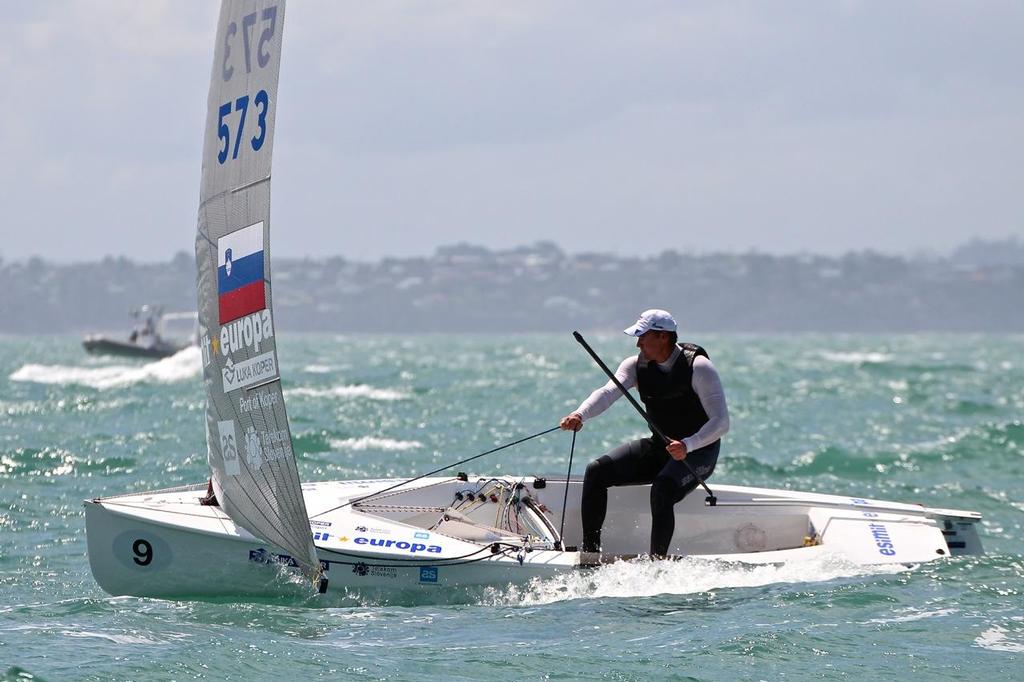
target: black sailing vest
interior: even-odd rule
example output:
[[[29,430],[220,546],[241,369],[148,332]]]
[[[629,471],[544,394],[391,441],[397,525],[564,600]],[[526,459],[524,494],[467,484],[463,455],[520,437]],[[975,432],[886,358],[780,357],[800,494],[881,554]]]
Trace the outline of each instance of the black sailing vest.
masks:
[[[679,345],[681,351],[670,370],[665,371],[654,362],[648,361],[641,352],[638,357],[637,368],[637,389],[651,419],[666,436],[678,440],[693,435],[708,422],[709,418],[692,386],[693,361],[698,356],[709,357],[705,349],[695,344],[683,343]]]

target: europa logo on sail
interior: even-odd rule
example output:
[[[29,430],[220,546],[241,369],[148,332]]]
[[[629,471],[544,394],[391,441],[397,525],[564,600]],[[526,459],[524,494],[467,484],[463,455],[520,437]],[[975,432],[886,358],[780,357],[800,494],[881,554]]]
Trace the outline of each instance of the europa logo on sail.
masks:
[[[266,308],[266,302],[264,280],[264,222],[257,223],[230,233],[218,239],[218,269],[219,321],[221,325],[246,315]]]

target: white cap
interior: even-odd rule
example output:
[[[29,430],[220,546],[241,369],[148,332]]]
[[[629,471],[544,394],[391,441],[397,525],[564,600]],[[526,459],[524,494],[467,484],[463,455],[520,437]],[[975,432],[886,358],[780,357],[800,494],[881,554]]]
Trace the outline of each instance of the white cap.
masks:
[[[677,325],[671,314],[665,310],[657,309],[650,309],[643,312],[634,325],[624,330],[625,334],[638,337],[651,330],[669,332],[675,332],[677,329]]]

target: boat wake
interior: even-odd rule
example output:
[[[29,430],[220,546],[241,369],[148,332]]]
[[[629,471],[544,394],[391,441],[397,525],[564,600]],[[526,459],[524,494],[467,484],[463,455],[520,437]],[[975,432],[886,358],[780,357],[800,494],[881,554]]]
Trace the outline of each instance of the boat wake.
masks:
[[[169,357],[142,365],[111,365],[96,367],[26,364],[9,376],[10,381],[30,382],[42,384],[65,385],[80,385],[102,390],[117,388],[139,383],[172,383],[192,379],[198,376],[201,370],[200,349],[196,346],[190,346]]]
[[[705,593],[723,589],[757,587],[780,583],[822,582],[842,578],[898,573],[907,569],[900,565],[857,565],[839,554],[825,554],[811,560],[772,564],[756,565],[707,559],[689,558],[669,562],[644,560],[617,562],[603,566],[591,572],[575,572],[544,579],[537,579],[525,585],[490,590],[484,601],[491,605],[512,605],[535,606],[576,599],[652,597],[658,595],[684,595]]]
[[[311,596],[309,585],[282,571],[277,580],[282,591],[281,603],[294,603],[306,606],[330,608],[467,604],[506,607],[538,607],[565,601],[613,598],[632,599],[669,595],[680,596],[712,593],[723,590],[761,587],[776,584],[806,584],[842,579],[894,574],[907,570],[902,564],[858,566],[839,554],[824,554],[813,559],[776,564],[756,565],[718,560],[689,558],[669,562],[641,560],[617,562],[592,570],[574,571],[548,578],[537,578],[523,585],[506,584],[487,587],[453,587],[443,592],[427,592],[416,590],[332,588],[327,595]],[[996,645],[1007,646],[1000,633],[991,640],[1001,639]]]

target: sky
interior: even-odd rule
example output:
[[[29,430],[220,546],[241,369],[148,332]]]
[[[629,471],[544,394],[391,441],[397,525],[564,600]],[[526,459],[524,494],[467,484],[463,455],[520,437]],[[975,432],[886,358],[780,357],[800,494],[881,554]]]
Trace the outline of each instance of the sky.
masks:
[[[464,242],[501,250],[548,240],[567,251],[649,256],[668,249],[699,254],[726,251],[838,254],[866,249],[895,254],[945,253],[972,239],[1024,238],[1024,3],[974,1],[828,2],[389,0],[293,0],[287,5],[274,153],[271,250],[277,256],[372,260],[433,254],[438,247]],[[210,0],[0,1],[0,259],[80,262],[111,255],[157,263],[194,248],[205,113],[219,4]]]

